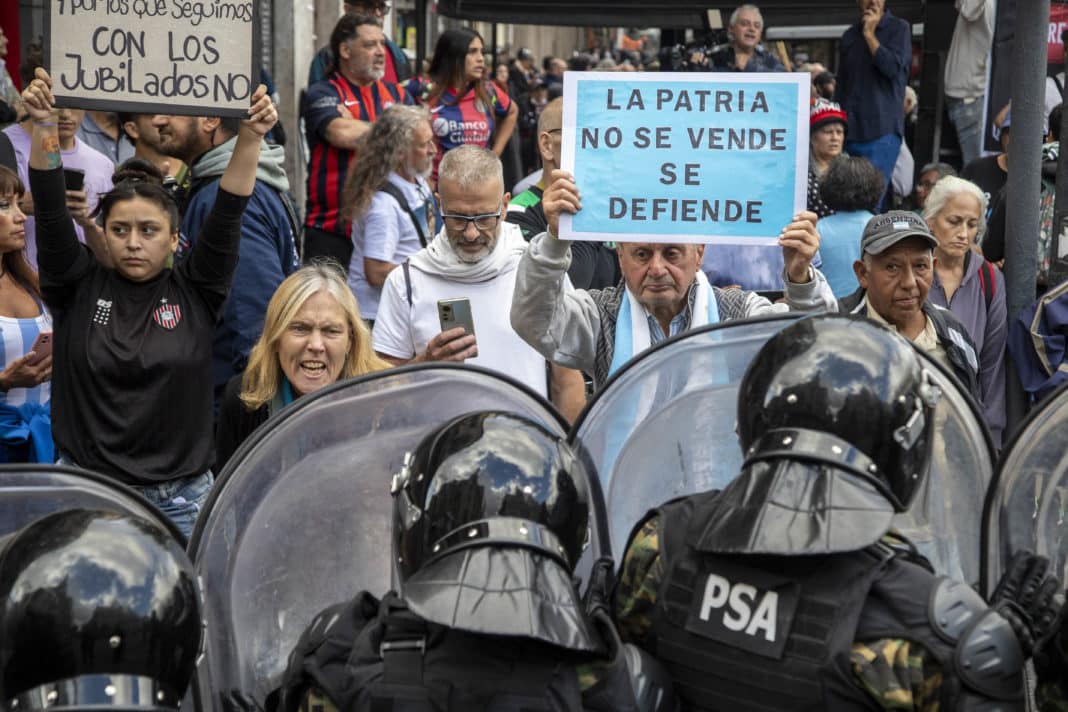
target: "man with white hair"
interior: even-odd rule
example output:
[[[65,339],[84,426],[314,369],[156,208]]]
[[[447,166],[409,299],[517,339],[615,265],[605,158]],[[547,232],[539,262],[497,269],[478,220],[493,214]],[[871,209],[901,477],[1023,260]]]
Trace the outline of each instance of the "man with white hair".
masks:
[[[373,348],[382,357],[395,364],[442,361],[467,362],[503,373],[550,398],[566,417],[576,416],[584,401],[585,386],[580,372],[552,366],[550,380],[545,359],[511,329],[509,318],[518,265],[527,245],[518,226],[503,221],[510,196],[505,190],[502,165],[494,152],[467,144],[447,152],[440,165],[437,197],[443,225],[430,244],[388,275],[383,286],[373,333]],[[468,300],[475,334],[459,326],[442,331],[438,303],[452,299]]]
[[[752,4],[744,4],[735,9],[731,14],[728,27],[731,42],[730,46],[711,56],[711,71],[764,72],[785,71],[785,67],[775,55],[767,51],[760,45],[764,25],[762,16],[758,7]]]

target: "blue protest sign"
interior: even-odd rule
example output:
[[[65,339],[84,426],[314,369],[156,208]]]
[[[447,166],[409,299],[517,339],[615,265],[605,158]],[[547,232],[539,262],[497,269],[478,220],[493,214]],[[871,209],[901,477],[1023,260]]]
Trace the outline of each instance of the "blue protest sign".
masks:
[[[805,208],[807,183],[809,78],[807,74],[648,73],[570,72],[565,74],[562,167],[574,174],[584,207],[577,215],[561,217],[561,238],[571,240],[677,242],[765,245],[774,244],[781,229]]]

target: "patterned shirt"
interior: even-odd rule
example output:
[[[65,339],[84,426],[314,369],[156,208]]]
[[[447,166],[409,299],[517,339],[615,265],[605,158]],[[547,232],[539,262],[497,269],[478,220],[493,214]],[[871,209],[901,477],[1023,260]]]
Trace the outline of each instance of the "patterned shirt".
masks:
[[[379,81],[367,86],[358,86],[336,72],[328,79],[317,83],[308,89],[303,110],[308,144],[312,150],[308,171],[307,205],[305,225],[349,238],[349,224],[340,214],[342,191],[356,153],[352,150],[334,146],[326,140],[326,130],[331,121],[341,118],[343,108],[355,119],[373,123],[380,113],[393,104],[412,104],[411,99],[400,86]]]
[[[855,642],[850,650],[856,685],[870,694],[873,700],[885,710],[914,710],[918,712],[938,712],[941,692],[942,668],[923,648],[906,640],[884,639],[876,641]],[[659,554],[659,517],[652,517],[645,523],[629,544],[624,557],[615,597],[616,622],[622,639],[642,647],[652,626],[651,616],[656,605],[658,592],[665,574],[663,560]]]

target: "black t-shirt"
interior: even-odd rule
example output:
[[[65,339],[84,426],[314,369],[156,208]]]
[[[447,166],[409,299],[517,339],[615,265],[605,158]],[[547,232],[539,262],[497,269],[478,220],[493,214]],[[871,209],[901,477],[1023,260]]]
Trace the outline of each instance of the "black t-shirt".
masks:
[[[989,217],[994,201],[1007,181],[1007,173],[1000,168],[996,156],[987,156],[975,159],[966,165],[962,171],[961,177],[977,185],[987,195],[988,213]]]
[[[42,294],[53,314],[54,342],[52,417],[55,444],[79,465],[131,484],[150,484],[203,473],[213,465],[213,385],[211,362],[214,329],[237,264],[241,214],[248,199],[220,191],[213,209],[186,261],[146,282],[134,283],[100,264],[85,245],[78,242],[65,202],[63,170],[29,171],[37,215],[38,254]]]

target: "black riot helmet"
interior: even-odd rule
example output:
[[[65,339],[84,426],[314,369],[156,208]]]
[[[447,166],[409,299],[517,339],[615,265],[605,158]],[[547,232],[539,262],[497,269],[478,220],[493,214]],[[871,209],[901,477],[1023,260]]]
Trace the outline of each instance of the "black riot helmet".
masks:
[[[199,652],[202,632],[200,598],[192,565],[179,543],[166,530],[142,518],[110,512],[79,509],[58,512],[39,519],[9,537],[0,552],[0,699],[6,710],[177,710],[192,678]]]
[[[933,443],[933,410],[939,394],[911,344],[885,327],[862,318],[832,315],[801,319],[771,338],[752,361],[739,387],[737,432],[748,463],[778,458],[812,462],[847,471],[874,484],[898,512],[906,510],[926,475]]]
[[[457,417],[425,437],[413,452],[407,454],[401,472],[393,478],[394,511],[393,538],[402,596],[411,609],[428,620],[471,631],[536,638],[572,649],[595,649],[570,578],[587,538],[590,505],[587,473],[566,442],[538,423],[516,414],[488,411]]]
[[[455,549],[499,543],[535,549],[559,560],[571,571],[580,557],[587,532],[589,512],[587,481],[578,471],[583,467],[566,442],[540,425],[519,415],[491,411],[460,416],[427,436],[407,459],[404,470],[395,480],[393,491],[396,497],[394,534],[402,583],[429,560]],[[491,520],[516,520],[516,527],[499,526]]]

